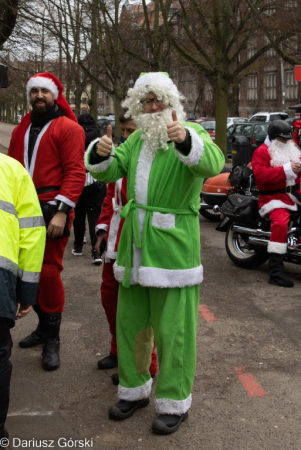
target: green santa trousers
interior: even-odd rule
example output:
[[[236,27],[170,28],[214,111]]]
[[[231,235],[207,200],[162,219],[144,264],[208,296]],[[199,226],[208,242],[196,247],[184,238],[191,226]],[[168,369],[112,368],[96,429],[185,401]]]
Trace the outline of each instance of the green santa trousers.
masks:
[[[191,406],[191,393],[196,365],[196,332],[198,315],[199,293],[199,285],[180,288],[147,288],[136,284],[125,289],[120,283],[119,288],[117,315],[117,336],[119,380],[118,395],[120,399],[134,401],[149,397],[153,380],[150,378],[149,369],[154,338],[156,343],[159,365],[159,373],[155,392],[156,402],[156,409],[159,414],[171,414],[180,415],[186,412]]]

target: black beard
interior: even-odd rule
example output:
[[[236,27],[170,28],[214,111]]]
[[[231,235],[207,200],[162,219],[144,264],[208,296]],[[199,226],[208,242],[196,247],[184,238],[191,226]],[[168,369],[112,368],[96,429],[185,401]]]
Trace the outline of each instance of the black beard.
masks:
[[[32,104],[32,108],[35,114],[37,115],[41,115],[47,113],[52,108],[53,104],[50,104],[46,102],[43,102],[43,105],[38,105],[38,102],[36,102]]]

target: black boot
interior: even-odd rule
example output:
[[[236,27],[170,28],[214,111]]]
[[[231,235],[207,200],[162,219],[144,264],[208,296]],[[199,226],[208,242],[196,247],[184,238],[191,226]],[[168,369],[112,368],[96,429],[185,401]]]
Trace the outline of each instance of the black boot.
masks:
[[[117,420],[117,421],[126,419],[132,416],[137,409],[140,409],[145,407],[149,404],[149,400],[150,399],[147,398],[136,401],[132,401],[120,400],[118,403],[113,406],[109,408],[109,418],[112,420]]]
[[[42,365],[44,370],[49,371],[58,369],[60,365],[60,359],[59,355],[60,345],[60,340],[59,336],[61,320],[61,313],[54,313],[52,314],[46,314],[46,322],[47,326],[45,343],[43,347],[42,360]]]
[[[33,308],[37,315],[38,315],[39,321],[37,328],[29,335],[19,342],[19,346],[23,348],[28,348],[36,346],[44,343],[45,341],[46,331],[45,314],[41,309],[39,305],[34,305]]]
[[[116,356],[111,353],[109,355],[102,359],[98,361],[97,365],[100,370],[105,370],[114,368],[118,366],[118,360],[117,356]]]
[[[6,438],[7,434],[4,428],[9,406],[9,398],[10,384],[12,369],[12,365],[9,359],[11,354],[12,340],[8,339],[0,343],[0,406],[0,447],[1,449],[2,438]],[[3,440],[3,446],[6,441]]]
[[[293,281],[292,281],[285,275],[284,271],[283,254],[274,253],[270,253],[269,256],[269,272],[270,278],[268,283],[272,285],[284,287],[293,287],[294,285]]]
[[[166,435],[174,433],[179,427],[181,423],[185,421],[188,417],[188,412],[185,413],[181,415],[168,415],[170,414],[163,415],[159,415],[158,418],[153,421],[152,426],[152,431],[157,434]]]

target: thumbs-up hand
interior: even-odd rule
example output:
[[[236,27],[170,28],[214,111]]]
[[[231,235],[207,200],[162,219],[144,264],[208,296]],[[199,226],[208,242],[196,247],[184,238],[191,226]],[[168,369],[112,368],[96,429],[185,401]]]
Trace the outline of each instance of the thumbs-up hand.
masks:
[[[172,119],[173,121],[167,124],[167,133],[170,140],[171,141],[177,143],[181,143],[185,140],[186,136],[186,131],[180,121],[178,121],[176,112],[174,109],[172,112]]]
[[[112,149],[113,144],[112,137],[112,126],[108,124],[107,129],[107,134],[103,136],[102,136],[97,145],[97,149],[96,151],[99,156],[105,157],[109,155]]]

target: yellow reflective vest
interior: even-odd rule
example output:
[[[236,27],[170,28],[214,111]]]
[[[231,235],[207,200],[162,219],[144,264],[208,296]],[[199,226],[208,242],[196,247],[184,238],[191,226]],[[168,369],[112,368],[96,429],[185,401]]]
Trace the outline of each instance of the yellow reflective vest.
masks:
[[[17,303],[34,304],[36,299],[45,246],[46,231],[42,214],[36,191],[30,176],[24,167],[17,161],[12,158],[0,153],[0,316],[9,319],[12,327],[14,325]]]

